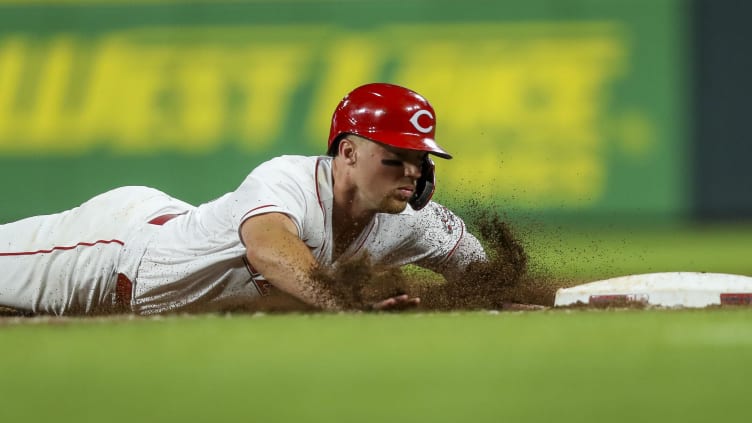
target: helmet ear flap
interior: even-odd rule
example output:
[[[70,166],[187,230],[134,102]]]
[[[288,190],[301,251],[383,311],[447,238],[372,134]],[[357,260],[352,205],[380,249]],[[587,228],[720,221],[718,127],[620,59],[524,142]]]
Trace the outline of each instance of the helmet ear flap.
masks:
[[[425,207],[430,202],[435,190],[435,165],[431,158],[427,155],[426,155],[421,166],[421,175],[416,184],[416,189],[409,201],[408,201],[412,208],[417,211]]]

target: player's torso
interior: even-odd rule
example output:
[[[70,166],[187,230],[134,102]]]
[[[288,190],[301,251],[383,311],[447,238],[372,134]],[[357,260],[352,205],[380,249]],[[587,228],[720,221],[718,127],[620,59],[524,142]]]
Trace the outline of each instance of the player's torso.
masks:
[[[233,229],[221,214],[222,197],[213,202],[202,205],[184,214],[169,220],[160,227],[149,244],[141,260],[134,293],[134,311],[143,314],[158,313],[171,310],[181,310],[193,307],[206,307],[210,309],[221,309],[251,301],[260,294],[245,259],[245,248],[240,241],[237,230]]]
[[[242,242],[239,232],[241,222],[237,204],[238,196],[242,194],[242,185],[236,191],[199,206],[162,224],[151,240],[141,260],[136,283],[133,302],[134,311],[141,314],[149,314],[175,310],[197,310],[206,311],[237,308],[267,294],[271,287],[246,259],[246,247]],[[305,196],[305,207],[312,213],[306,213],[302,227],[306,228],[304,240],[317,260],[325,264],[326,242],[324,218],[316,195]],[[290,163],[285,171],[290,174],[300,173],[301,185],[312,179],[316,162],[315,157],[300,162]],[[305,162],[309,164],[310,170],[306,172]]]
[[[270,286],[246,259],[246,251],[239,234],[240,219],[235,208],[242,185],[240,189],[193,209],[164,223],[150,243],[142,259],[135,286],[134,311],[145,314],[196,307],[210,310],[235,307],[255,300],[269,290]],[[298,199],[303,202],[297,217],[301,240],[307,245],[317,262],[324,266],[334,265],[367,254],[374,264],[400,265],[422,260],[432,252],[426,249],[424,225],[427,218],[435,207],[433,203],[421,212],[416,212],[409,208],[401,214],[378,214],[374,218],[333,263],[333,243],[331,159],[322,157],[298,158],[288,164],[284,160],[278,165],[287,166],[302,187],[308,187]],[[436,239],[437,245],[452,241],[456,236],[447,233],[446,239]]]

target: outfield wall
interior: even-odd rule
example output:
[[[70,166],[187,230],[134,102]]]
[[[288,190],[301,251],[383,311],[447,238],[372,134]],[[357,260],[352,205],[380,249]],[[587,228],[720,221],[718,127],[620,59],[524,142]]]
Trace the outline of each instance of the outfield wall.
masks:
[[[457,158],[438,164],[439,200],[460,207],[474,197],[514,212],[547,216],[637,216],[645,218],[687,216],[691,211],[690,163],[691,139],[687,130],[688,98],[687,3],[679,0],[435,1],[343,1],[321,0],[199,2],[74,0],[17,2],[0,1],[0,221],[68,208],[105,189],[128,184],[151,185],[192,203],[207,201],[235,188],[253,166],[274,155],[323,153],[333,107],[350,88],[369,81],[387,81],[410,86],[430,98],[438,113],[438,141]]]
[[[692,126],[695,133],[694,165],[692,175],[694,214],[704,220],[752,220],[752,171],[749,166],[752,159],[752,138],[750,134],[750,98],[752,94],[752,55],[748,54],[752,31],[749,19],[752,14],[752,3],[732,0],[696,0],[693,16],[694,74],[694,102]]]

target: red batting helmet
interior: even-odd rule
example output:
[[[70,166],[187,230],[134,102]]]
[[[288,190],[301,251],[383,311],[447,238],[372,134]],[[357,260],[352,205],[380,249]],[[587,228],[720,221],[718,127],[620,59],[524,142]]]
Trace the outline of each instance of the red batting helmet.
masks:
[[[372,83],[355,88],[340,102],[333,115],[328,143],[328,154],[335,155],[339,140],[346,134],[354,134],[384,144],[403,149],[425,151],[450,160],[452,156],[435,143],[435,133],[436,119],[434,109],[425,98],[411,90],[400,86],[383,83]]]

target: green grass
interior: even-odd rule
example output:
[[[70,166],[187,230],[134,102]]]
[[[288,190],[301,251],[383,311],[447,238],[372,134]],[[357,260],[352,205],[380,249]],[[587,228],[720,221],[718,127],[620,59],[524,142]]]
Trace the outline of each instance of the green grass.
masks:
[[[529,313],[479,313],[376,315],[365,314],[260,316],[175,316],[158,319],[0,319],[0,422],[29,421],[100,421],[221,422],[230,421],[485,422],[676,421],[680,422],[748,421],[748,385],[752,372],[752,308],[672,311],[553,311]],[[523,233],[535,270],[564,279],[585,280],[635,273],[678,270],[752,274],[752,225],[709,227],[551,228]]]
[[[710,311],[631,311],[613,312],[557,311],[533,313],[465,314],[233,316],[176,317],[127,321],[66,320],[61,324],[13,324],[0,327],[0,375],[0,421],[301,421],[415,422],[498,421],[685,421],[748,421],[748,385],[752,372],[752,310],[714,310]]]
[[[602,225],[547,227],[524,231],[519,235],[525,241],[534,269],[561,278],[569,278],[581,281],[640,273],[680,271],[713,272],[752,275],[752,223],[742,224],[704,225],[682,225],[606,226]]]

